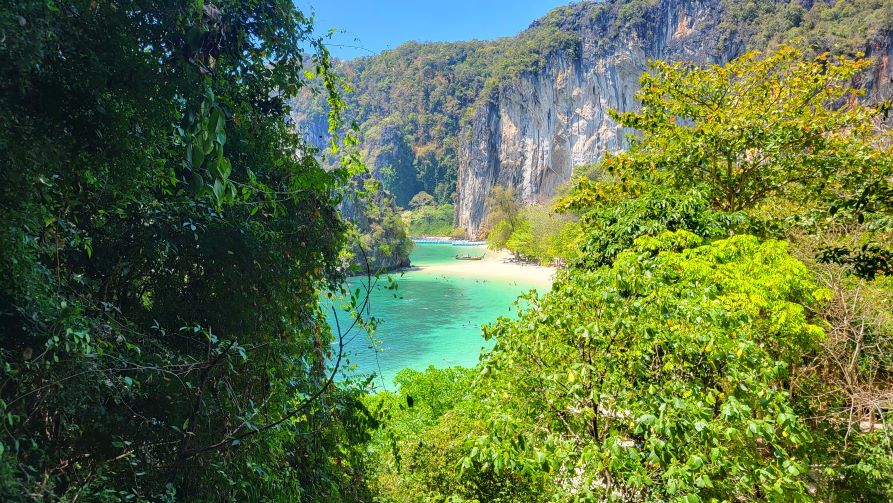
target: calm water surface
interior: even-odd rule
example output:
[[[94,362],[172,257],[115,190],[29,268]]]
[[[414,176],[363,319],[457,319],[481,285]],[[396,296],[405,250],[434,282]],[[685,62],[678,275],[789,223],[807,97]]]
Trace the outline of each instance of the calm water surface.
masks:
[[[397,290],[387,290],[388,282],[382,277],[372,293],[369,312],[380,321],[375,336],[378,341],[376,350],[372,349],[368,333],[356,330],[350,335],[354,338],[347,345],[348,363],[355,365],[357,374],[377,373],[376,386],[393,389],[393,378],[399,370],[406,368],[422,370],[430,365],[441,367],[457,365],[472,366],[477,363],[481,350],[492,346],[493,341],[485,341],[481,335],[481,325],[495,321],[499,316],[513,316],[517,310],[513,303],[519,295],[535,288],[542,291],[543,287],[518,281],[482,277],[468,273],[458,274],[420,270],[391,275],[397,283]],[[452,263],[457,253],[477,255],[484,250],[445,244],[417,244],[411,258],[413,265],[419,266]],[[365,279],[355,279],[350,282],[354,288],[364,283]],[[342,312],[339,317],[343,326],[350,316]]]

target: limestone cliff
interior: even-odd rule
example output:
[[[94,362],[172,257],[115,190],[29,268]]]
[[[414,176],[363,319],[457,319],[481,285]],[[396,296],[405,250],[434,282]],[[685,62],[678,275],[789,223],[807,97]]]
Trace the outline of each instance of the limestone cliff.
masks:
[[[523,201],[532,202],[552,197],[556,187],[570,178],[573,166],[595,161],[606,151],[623,149],[625,132],[608,117],[607,109],[629,110],[635,107],[634,94],[649,59],[685,60],[698,63],[719,62],[734,54],[735,50],[719,50],[717,1],[663,0],[629,31],[619,34],[617,11],[598,4],[581,4],[562,29],[573,29],[580,37],[580,49],[554,54],[540,72],[524,75],[499,87],[475,113],[466,135],[467,141],[460,155],[458,187],[457,224],[473,236],[478,234],[484,221],[486,199],[493,185],[514,186]]]
[[[740,34],[730,33],[721,25],[723,4],[719,1],[659,0],[647,7],[640,21],[624,30],[617,29],[622,23],[619,2],[604,4],[579,4],[572,6],[573,12],[562,14],[566,21],[561,28],[579,34],[578,50],[554,53],[541,71],[522,75],[497,87],[477,109],[462,136],[464,144],[460,152],[456,224],[473,236],[479,236],[485,221],[485,202],[493,185],[513,186],[524,202],[542,201],[552,196],[556,187],[569,179],[573,166],[596,161],[607,151],[624,148],[626,132],[606,114],[608,109],[627,111],[636,107],[634,96],[649,58],[697,63],[722,63],[742,53],[746,46]],[[864,83],[873,102],[891,98],[893,87],[893,45],[889,33],[868,41],[864,51],[877,62]]]

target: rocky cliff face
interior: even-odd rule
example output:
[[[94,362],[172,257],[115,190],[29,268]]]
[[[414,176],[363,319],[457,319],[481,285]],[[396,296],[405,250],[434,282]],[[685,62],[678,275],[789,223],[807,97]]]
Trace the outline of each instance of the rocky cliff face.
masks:
[[[882,34],[868,43],[865,53],[874,63],[872,70],[866,75],[866,80],[862,83],[866,89],[866,99],[873,102],[881,102],[893,99],[893,32]],[[893,123],[893,116],[887,120]]]
[[[553,56],[541,72],[523,75],[515,81],[504,84],[477,110],[465,136],[468,140],[460,158],[456,223],[472,236],[479,235],[484,223],[486,198],[494,185],[514,186],[523,202],[534,202],[552,197],[556,187],[570,178],[573,166],[596,161],[607,151],[624,148],[626,132],[608,117],[607,109],[630,110],[636,106],[634,96],[649,59],[683,60],[698,63],[721,62],[735,55],[736,49],[721,50],[716,29],[718,1],[662,0],[634,30],[618,35],[616,13],[595,5],[577,7],[582,11],[574,16],[577,25],[568,27],[580,34],[580,48],[574,55],[567,51]]]
[[[721,26],[723,3],[718,0],[659,0],[651,3],[640,21],[626,30],[617,30],[622,20],[615,4],[576,4],[562,29],[575,31],[581,39],[576,52],[565,51],[554,54],[541,71],[522,75],[513,81],[504,83],[476,109],[471,122],[465,126],[459,164],[456,224],[473,237],[479,237],[485,229],[485,204],[491,188],[496,185],[513,186],[524,203],[542,201],[554,195],[556,187],[569,179],[574,166],[597,161],[605,152],[624,148],[626,132],[607,116],[607,109],[627,111],[637,106],[634,96],[649,59],[691,62],[697,64],[726,62],[744,51],[746,45]],[[865,78],[869,100],[878,101],[890,99],[893,94],[893,43],[889,32],[867,43],[866,54],[877,63]]]
[[[376,129],[376,135],[366,133],[364,147],[367,166],[373,176],[384,183],[390,193],[395,196],[397,204],[403,207],[408,207],[408,202],[419,190],[417,185],[414,166],[415,158],[413,150],[396,126],[389,125]]]
[[[358,235],[350,237],[348,245],[350,250],[350,263],[344,266],[356,274],[374,274],[410,266],[409,257],[413,244],[407,234],[406,229],[392,195],[380,190],[370,190],[366,183],[371,175],[365,174],[356,176],[351,182],[351,188],[345,191],[344,198],[339,206],[339,211],[344,218],[356,225]]]
[[[393,165],[402,167],[399,157],[407,155],[408,146],[397,137],[391,128],[382,128],[382,134],[371,144],[379,154],[371,158],[368,164],[370,172],[357,175],[350,181],[337,208],[344,219],[355,224],[359,235],[351,237],[349,242],[350,256],[349,263],[344,264],[344,268],[358,274],[365,273],[368,265],[369,272],[374,273],[399,269],[410,266],[409,255],[412,245],[401,217],[396,196],[380,188],[373,190],[366,186],[371,176],[378,176],[382,170],[387,171]],[[307,144],[320,151],[325,151],[329,137],[327,118],[321,114],[306,116],[295,113],[291,119],[299,126]]]

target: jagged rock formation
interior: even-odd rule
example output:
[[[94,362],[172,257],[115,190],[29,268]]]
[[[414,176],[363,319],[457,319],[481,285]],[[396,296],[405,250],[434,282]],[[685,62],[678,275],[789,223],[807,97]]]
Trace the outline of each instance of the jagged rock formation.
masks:
[[[875,63],[873,69],[867,75],[863,84],[866,89],[866,99],[877,103],[893,99],[893,32],[888,32],[871,40],[866,46],[865,55]]]

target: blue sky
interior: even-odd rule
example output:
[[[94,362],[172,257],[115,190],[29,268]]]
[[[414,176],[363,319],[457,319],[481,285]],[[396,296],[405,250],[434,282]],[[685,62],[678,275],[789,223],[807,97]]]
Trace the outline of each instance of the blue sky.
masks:
[[[331,42],[330,49],[334,55],[345,59],[372,54],[395,47],[408,40],[429,41],[450,41],[474,39],[484,40],[514,35],[556,6],[568,4],[570,0],[434,0],[425,1],[391,0],[366,1],[360,0],[294,0],[297,7],[307,12],[311,6],[315,10],[317,30],[322,33],[333,27],[346,32],[335,35]]]

